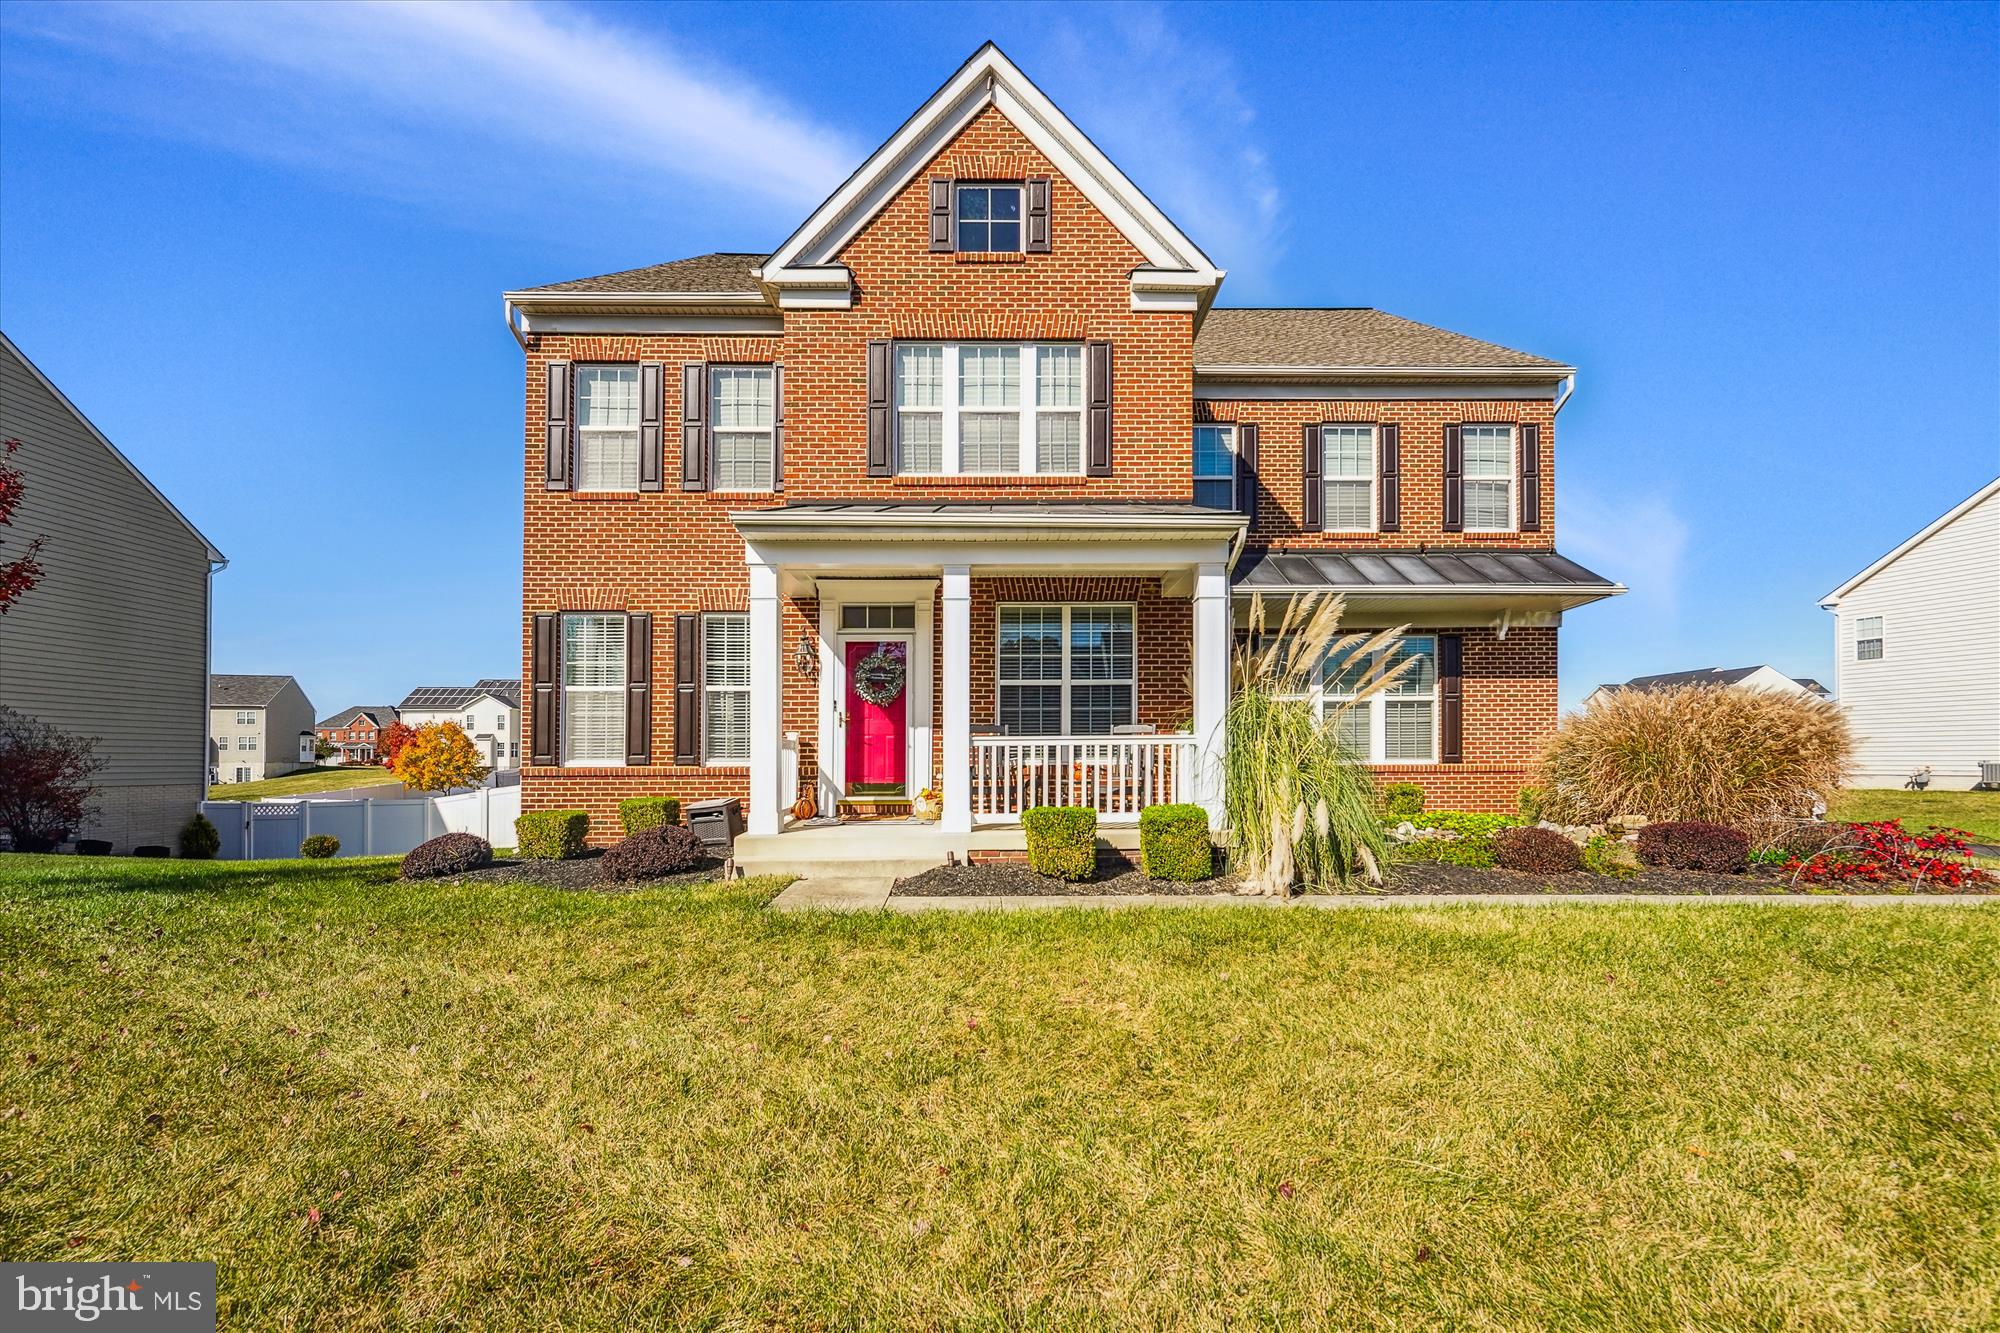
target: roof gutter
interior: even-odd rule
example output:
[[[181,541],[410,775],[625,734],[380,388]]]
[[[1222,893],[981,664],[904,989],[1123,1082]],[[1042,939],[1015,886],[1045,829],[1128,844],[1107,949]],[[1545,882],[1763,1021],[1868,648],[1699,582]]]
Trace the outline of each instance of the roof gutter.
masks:
[[[527,315],[538,310],[553,313],[585,313],[602,308],[637,309],[660,313],[683,313],[696,310],[764,311],[776,313],[764,291],[734,292],[554,292],[531,289],[503,293],[503,316],[517,343],[526,351]]]
[[[1448,379],[1532,383],[1558,383],[1575,378],[1573,366],[1513,367],[1299,365],[1251,365],[1199,364],[1194,367],[1195,378],[1236,379],[1295,379],[1350,380],[1366,382]]]

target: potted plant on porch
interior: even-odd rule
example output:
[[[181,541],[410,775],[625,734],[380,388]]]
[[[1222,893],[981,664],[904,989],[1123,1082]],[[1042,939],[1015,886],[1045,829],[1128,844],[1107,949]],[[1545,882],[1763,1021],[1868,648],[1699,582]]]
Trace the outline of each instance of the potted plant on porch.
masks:
[[[911,810],[914,817],[927,822],[935,822],[941,816],[941,793],[937,788],[925,787],[912,799]]]

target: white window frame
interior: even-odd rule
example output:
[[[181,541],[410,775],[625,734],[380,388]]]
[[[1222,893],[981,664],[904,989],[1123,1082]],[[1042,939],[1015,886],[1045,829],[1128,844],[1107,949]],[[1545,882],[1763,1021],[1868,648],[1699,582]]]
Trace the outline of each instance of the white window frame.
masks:
[[[253,752],[257,749],[256,738],[251,735],[242,735],[237,738],[236,748],[237,752]]]
[[[1040,475],[1085,476],[1088,450],[1089,358],[1082,342],[1063,340],[1015,343],[984,340],[935,341],[914,339],[896,343],[892,357],[893,465],[900,476],[962,475],[1000,477]],[[1018,352],[1020,369],[1019,400],[1015,408],[969,407],[962,406],[961,349],[973,347],[1012,347]],[[1020,414],[1018,464],[1016,471],[963,470],[960,419],[963,414],[999,414],[1013,411]],[[901,350],[914,347],[936,347],[941,355],[939,406],[906,408],[901,406]],[[1073,407],[1044,407],[1040,405],[1041,352],[1044,348],[1074,351],[1077,361],[1077,404]],[[940,466],[938,472],[903,469],[903,423],[906,415],[939,416],[941,429]],[[1076,421],[1078,443],[1076,468],[1059,471],[1043,470],[1040,465],[1039,419],[1043,416],[1072,417]]]
[[[702,718],[701,735],[702,765],[710,767],[742,767],[750,762],[748,729],[743,736],[743,751],[740,755],[716,753],[715,747],[715,728],[711,725],[710,696],[719,694],[740,695],[745,699],[744,716],[749,717],[752,685],[751,678],[749,613],[743,612],[706,612],[701,615],[700,673]],[[742,622],[741,641],[744,647],[743,679],[740,684],[713,684],[710,679],[710,625],[722,621]]]
[[[1368,533],[1378,530],[1380,515],[1380,427],[1377,423],[1346,421],[1321,422],[1320,467],[1322,531],[1332,533]],[[1329,470],[1327,456],[1327,431],[1365,431],[1368,439],[1368,450],[1364,476],[1342,475],[1336,476]],[[1337,526],[1332,522],[1328,488],[1334,482],[1350,483],[1365,480],[1368,490],[1365,522],[1359,526]]]
[[[1004,254],[1025,252],[1027,239],[1027,191],[1025,181],[996,180],[992,181],[962,180],[953,182],[951,213],[952,243],[954,252]],[[974,250],[962,245],[960,229],[961,225],[960,202],[963,192],[969,190],[983,190],[988,192],[988,217],[982,221],[989,226],[989,244]],[[991,204],[991,191],[1010,190],[1017,199],[1016,216],[1012,220],[1016,227],[1017,244],[1001,249],[990,244]]]
[[[1394,644],[1385,647],[1376,654],[1376,660],[1393,653],[1405,643],[1421,640],[1428,643],[1432,668],[1430,689],[1422,693],[1395,693],[1393,688],[1376,694],[1361,704],[1367,720],[1368,748],[1362,760],[1375,768],[1440,764],[1441,694],[1437,671],[1438,655],[1438,635],[1433,633],[1406,634]],[[1386,757],[1387,704],[1394,701],[1431,703],[1429,758]],[[1316,672],[1315,688],[1311,698],[1320,716],[1326,718],[1330,706],[1352,697],[1348,692],[1332,689],[1331,661],[1324,661]]]
[[[1854,660],[1858,662],[1882,661],[1886,656],[1886,619],[1883,615],[1856,616],[1853,621]],[[1863,654],[1863,645],[1872,642],[1877,649],[1872,656]],[[1874,622],[1875,633],[1872,637],[1863,632],[1870,621]]]
[[[629,434],[625,431],[586,427],[582,419],[583,396],[580,391],[575,394],[573,460],[575,490],[584,493],[636,493],[639,485],[641,428],[643,423],[643,387],[640,383],[640,368],[636,362],[589,362],[578,364],[573,370],[579,386],[583,378],[592,372],[607,371],[631,371],[634,397],[634,420],[629,432],[632,461],[632,484],[628,486],[599,486],[585,484],[583,455],[585,434]]]
[[[251,769],[247,766],[238,765],[234,769],[234,781],[240,783],[251,781]]]
[[[625,738],[627,727],[629,646],[616,659],[618,677],[615,684],[582,686],[571,684],[568,678],[568,626],[572,620],[601,619],[621,623],[621,635],[630,634],[629,619],[622,613],[596,612],[571,612],[563,614],[558,625],[558,674],[561,695],[558,725],[559,762],[561,766],[596,768],[626,766]],[[608,757],[572,755],[570,746],[568,698],[573,693],[606,694],[616,696],[621,721],[615,731],[616,739],[615,754]]]
[[[709,366],[707,376],[709,401],[706,408],[708,425],[708,464],[716,492],[753,494],[774,492],[777,473],[776,446],[777,393],[775,365],[767,363],[714,363]],[[763,379],[769,387],[771,418],[767,425],[760,427],[723,426],[721,418],[722,386],[726,381],[745,377]],[[761,486],[726,484],[722,481],[719,437],[724,434],[761,436],[762,463],[772,478],[771,483]]]
[[[1221,512],[1240,512],[1242,507],[1239,480],[1239,434],[1237,425],[1229,423],[1199,423],[1194,428],[1196,441],[1203,430],[1220,432],[1224,440],[1230,470],[1224,474],[1202,473],[1197,469],[1193,474],[1195,504],[1199,505],[1199,487],[1202,482],[1228,482],[1230,487],[1230,503]],[[1194,467],[1198,469],[1201,463],[1198,443],[1193,451]]]
[[[1468,422],[1460,424],[1461,506],[1464,517],[1461,530],[1465,532],[1494,533],[1511,533],[1519,530],[1521,430],[1517,424],[1504,422]],[[1472,523],[1463,488],[1471,482],[1494,482],[1502,478],[1484,475],[1474,476],[1470,471],[1463,433],[1469,429],[1489,430],[1503,427],[1508,433],[1509,470],[1506,479],[1508,489],[1507,522],[1499,526],[1483,526]]]
[[[1133,722],[1137,721],[1139,713],[1140,642],[1136,604],[1128,602],[1007,602],[996,605],[993,647],[995,685],[994,704],[994,725],[1004,725],[1002,691],[1008,687],[1060,687],[1060,731],[1056,735],[1073,735],[1072,686],[1128,686],[1131,691]],[[1061,610],[1061,645],[1059,678],[1009,679],[1001,674],[1002,655],[1000,649],[1001,626],[1007,612],[1024,610]],[[1075,610],[1121,610],[1130,618],[1133,646],[1130,676],[1114,678],[1076,678],[1072,672],[1072,617]],[[1007,734],[1029,736],[1040,733],[1014,733]]]
[[[237,710],[235,714],[235,724],[239,726],[254,726],[256,722],[255,712],[251,710]]]

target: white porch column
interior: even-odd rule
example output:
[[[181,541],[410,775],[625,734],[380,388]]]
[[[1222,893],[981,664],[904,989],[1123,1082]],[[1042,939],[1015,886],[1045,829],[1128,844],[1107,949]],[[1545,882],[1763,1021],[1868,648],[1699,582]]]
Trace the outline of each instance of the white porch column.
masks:
[[[1195,738],[1195,772],[1191,800],[1209,811],[1211,827],[1220,827],[1223,815],[1222,759],[1225,745],[1231,647],[1230,590],[1226,566],[1220,562],[1203,562],[1197,566],[1192,607],[1193,633],[1193,731]]]
[[[940,825],[942,832],[970,832],[972,827],[970,781],[971,718],[969,688],[971,670],[970,579],[968,566],[945,566],[942,571],[941,593],[942,605],[942,728],[941,733],[942,765],[938,780],[941,784],[942,806]]]
[[[776,834],[781,827],[782,742],[782,684],[781,615],[777,570],[752,551],[747,554],[750,648],[750,717],[749,808],[745,827],[750,834]]]

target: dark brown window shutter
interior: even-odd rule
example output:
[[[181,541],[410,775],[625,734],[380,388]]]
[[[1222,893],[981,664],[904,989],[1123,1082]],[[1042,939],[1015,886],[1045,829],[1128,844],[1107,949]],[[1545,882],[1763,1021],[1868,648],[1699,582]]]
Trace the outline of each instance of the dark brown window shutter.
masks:
[[[636,613],[627,615],[627,713],[626,764],[633,766],[645,766],[651,764],[651,697],[652,617],[650,613]]]
[[[529,719],[531,733],[530,762],[537,765],[551,765],[557,762],[558,645],[559,617],[553,614],[535,614],[532,623],[531,660],[531,693]]]
[[[1400,459],[1399,426],[1385,423],[1378,427],[1378,528],[1380,532],[1391,533],[1400,531]]]
[[[562,491],[571,489],[572,443],[571,435],[572,407],[571,366],[569,362],[551,361],[546,369],[545,490]]]
[[[663,490],[663,364],[649,362],[640,364],[640,404],[639,491],[656,492]]]
[[[930,221],[930,251],[935,252],[952,252],[955,248],[954,228],[952,212],[953,182],[950,178],[933,178],[929,183]]]
[[[774,427],[773,432],[773,491],[784,491],[784,367],[780,364],[774,364],[773,372]]]
[[[1301,516],[1302,531],[1313,532],[1322,531],[1324,526],[1323,456],[1320,424],[1310,423],[1303,427],[1302,442],[1302,464],[1303,486]]]
[[[1525,531],[1539,531],[1541,527],[1541,478],[1538,424],[1528,423],[1519,426],[1520,490],[1520,530]]]
[[[707,490],[707,431],[706,427],[707,387],[707,368],[705,363],[684,363],[683,370],[682,408],[682,473],[681,488],[685,491]]]
[[[1254,535],[1258,508],[1258,458],[1259,426],[1254,423],[1245,423],[1238,426],[1237,483],[1237,507],[1247,518],[1246,529]]]
[[[1464,503],[1462,438],[1460,425],[1446,425],[1443,431],[1443,507],[1442,530],[1456,532],[1463,530],[1463,507]]]
[[[1463,636],[1459,634],[1440,634],[1438,639],[1439,758],[1442,764],[1463,764],[1463,706],[1462,687],[1463,665]]]
[[[1026,225],[1024,250],[1031,253],[1050,253],[1050,177],[1029,177],[1026,182]]]
[[[674,763],[681,765],[699,764],[701,760],[700,727],[700,616],[691,614],[675,616],[674,699]]]
[[[1113,363],[1112,344],[1108,341],[1087,342],[1088,412],[1086,474],[1092,476],[1110,476],[1113,470],[1112,432],[1113,428]]]
[[[867,471],[869,476],[889,476],[893,473],[891,396],[892,364],[892,343],[887,340],[873,340],[867,346]]]

